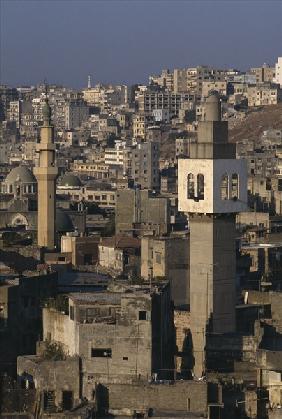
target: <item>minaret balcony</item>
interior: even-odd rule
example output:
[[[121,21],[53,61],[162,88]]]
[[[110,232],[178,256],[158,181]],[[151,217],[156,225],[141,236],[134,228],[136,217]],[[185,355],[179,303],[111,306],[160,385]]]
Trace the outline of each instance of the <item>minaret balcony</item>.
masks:
[[[47,151],[55,151],[56,149],[56,145],[53,143],[40,143],[36,144],[36,152]]]
[[[56,179],[56,178],[58,174],[58,168],[56,167],[34,167],[33,172],[36,177],[38,181],[43,180],[51,180]]]

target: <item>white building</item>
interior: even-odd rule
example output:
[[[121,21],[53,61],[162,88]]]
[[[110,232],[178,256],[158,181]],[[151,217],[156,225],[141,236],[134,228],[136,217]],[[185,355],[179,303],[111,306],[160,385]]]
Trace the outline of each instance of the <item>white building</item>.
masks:
[[[282,57],[278,57],[278,60],[275,66],[275,79],[274,81],[282,87]]]

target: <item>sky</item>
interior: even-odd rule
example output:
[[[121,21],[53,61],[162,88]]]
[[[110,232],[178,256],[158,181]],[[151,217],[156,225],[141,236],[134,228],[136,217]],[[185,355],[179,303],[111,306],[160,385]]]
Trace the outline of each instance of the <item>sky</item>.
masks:
[[[37,84],[45,79],[49,82],[80,88],[87,85],[87,76],[91,75],[93,83],[122,83],[129,84],[146,82],[150,74],[158,74],[162,68],[180,68],[205,64],[221,68],[237,68],[245,70],[253,66],[259,66],[265,62],[274,64],[278,56],[282,56],[282,0],[223,0],[219,1],[211,0],[142,0],[99,0],[0,0],[0,84],[21,85]]]

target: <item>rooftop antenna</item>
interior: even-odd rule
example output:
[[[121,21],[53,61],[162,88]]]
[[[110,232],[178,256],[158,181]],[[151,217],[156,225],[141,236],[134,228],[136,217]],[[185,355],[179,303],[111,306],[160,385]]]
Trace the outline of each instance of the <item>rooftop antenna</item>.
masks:
[[[88,75],[88,87],[90,90],[91,86],[91,75]]]

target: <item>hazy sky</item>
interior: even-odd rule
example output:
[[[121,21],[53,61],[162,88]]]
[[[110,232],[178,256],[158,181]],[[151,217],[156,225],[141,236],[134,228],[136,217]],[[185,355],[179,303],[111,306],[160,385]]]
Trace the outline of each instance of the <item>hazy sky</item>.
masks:
[[[278,56],[282,54],[282,1],[260,0],[213,1],[163,0],[126,1],[114,0],[95,1],[75,0],[1,0],[1,15],[0,38],[1,44],[0,57],[1,65],[0,82],[11,85],[28,84],[35,84],[47,78],[49,83],[57,83],[77,87],[85,86],[87,82],[87,75],[91,73],[93,82],[133,83],[146,81],[149,74],[157,73],[163,68],[193,66],[199,64],[209,64],[220,67],[246,68],[267,62],[273,64]]]

